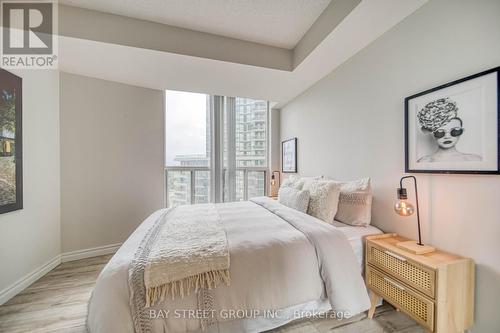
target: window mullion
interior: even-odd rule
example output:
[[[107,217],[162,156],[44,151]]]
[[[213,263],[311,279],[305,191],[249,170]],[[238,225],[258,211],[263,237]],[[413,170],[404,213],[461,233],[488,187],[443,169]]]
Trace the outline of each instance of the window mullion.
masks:
[[[190,188],[191,204],[192,204],[196,203],[195,196],[196,195],[195,184],[196,171],[195,170],[191,170],[190,173]]]
[[[245,168],[243,172],[244,172],[243,178],[244,182],[243,187],[244,199],[245,201],[248,200],[248,168]]]
[[[227,185],[226,187],[228,191],[227,196],[228,201],[232,202],[236,200],[236,102],[234,97],[226,97],[225,110],[226,131],[227,139],[225,141],[227,145],[226,149],[227,173]]]
[[[211,173],[212,185],[211,183],[212,202],[218,203],[223,201],[222,192],[223,194],[223,183],[222,179],[223,173],[223,155],[222,151],[224,139],[223,126],[223,106],[224,96],[210,96],[211,128],[212,137],[211,148],[212,146],[211,155]]]

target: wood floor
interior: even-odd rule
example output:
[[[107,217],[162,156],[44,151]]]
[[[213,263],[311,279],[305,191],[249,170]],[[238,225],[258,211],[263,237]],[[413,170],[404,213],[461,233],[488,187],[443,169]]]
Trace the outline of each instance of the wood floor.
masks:
[[[88,301],[96,279],[100,271],[109,260],[110,256],[101,256],[93,258],[80,260],[62,264],[37,281],[21,293],[0,307],[0,333],[86,333],[85,323]],[[404,314],[397,312],[387,304],[377,308],[375,316],[373,320],[366,319],[366,315],[362,314],[348,320],[342,321],[329,319],[299,320],[272,331],[282,333],[406,333],[419,333],[425,331]]]

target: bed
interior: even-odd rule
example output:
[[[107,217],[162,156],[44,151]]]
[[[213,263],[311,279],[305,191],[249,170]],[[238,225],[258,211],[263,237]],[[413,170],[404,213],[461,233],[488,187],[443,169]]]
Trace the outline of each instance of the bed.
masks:
[[[136,318],[131,310],[131,302],[136,295],[129,285],[129,269],[131,261],[147,234],[166,210],[157,211],[147,218],[124,243],[99,275],[89,305],[87,326],[90,333],[189,332],[260,332],[281,326],[300,317],[321,313],[334,309],[337,315],[350,316],[367,310],[370,304],[361,274],[363,259],[363,236],[380,233],[376,227],[353,227],[341,223],[327,224],[313,217],[284,206],[268,198],[258,198],[245,202],[215,204],[226,232],[230,256],[231,285],[219,285],[212,291],[214,307],[217,313],[217,319],[207,327],[203,327],[195,311],[198,307],[197,296],[193,294],[181,298],[169,299],[149,309],[148,325],[146,329],[138,329]]]

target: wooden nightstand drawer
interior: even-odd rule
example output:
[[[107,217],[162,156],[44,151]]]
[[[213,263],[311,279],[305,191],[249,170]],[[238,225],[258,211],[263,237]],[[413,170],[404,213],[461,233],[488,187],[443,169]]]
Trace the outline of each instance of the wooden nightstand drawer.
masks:
[[[434,299],[435,297],[436,276],[435,271],[418,263],[408,259],[401,255],[377,246],[370,242],[367,243],[367,257],[368,263],[381,270],[386,272],[409,285],[415,289]]]
[[[431,332],[436,333],[453,333],[462,332],[473,325],[474,305],[474,264],[472,260],[437,249],[433,252],[419,255],[408,252],[398,247],[398,243],[408,241],[408,239],[394,234],[373,235],[366,238],[366,252],[365,279],[370,292],[371,307],[367,317],[372,318],[380,296],[397,308],[405,312]]]
[[[371,266],[367,266],[366,279],[368,287],[388,301],[405,312],[425,327],[432,331],[434,330],[434,305],[433,301],[424,297],[413,291],[400,282],[375,269]]]

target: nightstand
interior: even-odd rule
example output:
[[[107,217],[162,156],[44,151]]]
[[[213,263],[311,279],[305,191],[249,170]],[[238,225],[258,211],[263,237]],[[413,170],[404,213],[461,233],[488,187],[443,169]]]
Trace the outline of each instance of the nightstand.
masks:
[[[278,200],[278,196],[268,196],[269,198],[274,200]]]
[[[396,243],[409,240],[394,234],[385,234],[366,237],[366,247],[365,280],[370,291],[371,307],[368,313],[369,318],[373,317],[374,311],[380,297],[401,311],[406,313],[430,332],[441,333],[454,333],[461,332],[473,325],[474,289],[474,262],[470,259],[437,250],[431,253],[420,255],[413,254],[397,247]]]

